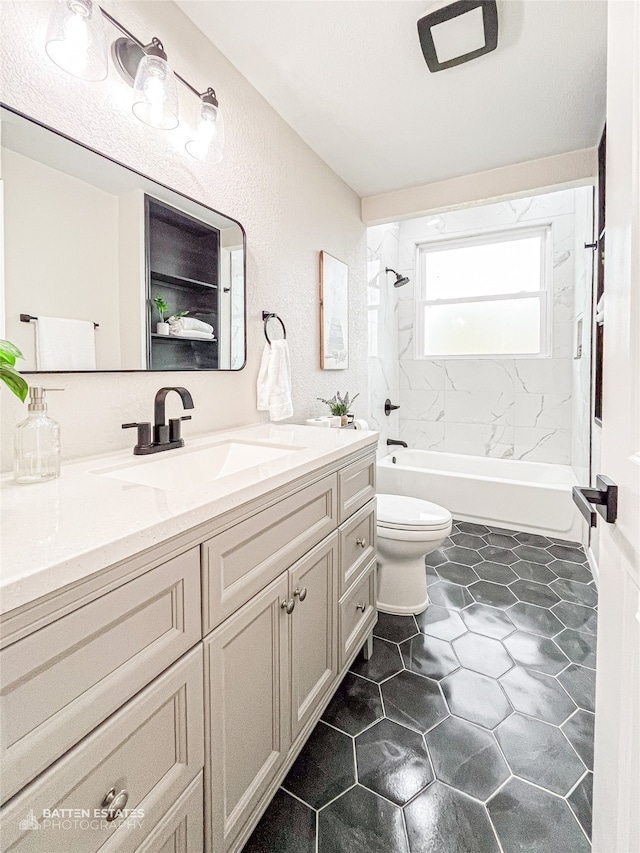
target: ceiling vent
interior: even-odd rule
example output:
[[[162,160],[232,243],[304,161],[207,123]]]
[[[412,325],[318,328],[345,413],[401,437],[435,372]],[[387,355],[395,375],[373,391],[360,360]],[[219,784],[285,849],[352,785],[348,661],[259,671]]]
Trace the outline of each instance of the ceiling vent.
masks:
[[[431,72],[436,72],[465,63],[496,49],[498,38],[498,21],[496,0],[457,0],[457,2],[443,2],[435,3],[430,11],[418,21],[417,25],[420,42],[426,63]]]

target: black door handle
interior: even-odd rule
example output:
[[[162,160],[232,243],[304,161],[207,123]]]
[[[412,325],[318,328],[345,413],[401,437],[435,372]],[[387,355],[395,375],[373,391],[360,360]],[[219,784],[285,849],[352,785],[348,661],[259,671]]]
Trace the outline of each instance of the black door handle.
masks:
[[[574,502],[591,527],[595,527],[597,523],[597,516],[596,511],[609,523],[615,523],[617,518],[618,486],[609,478],[603,475],[596,475],[596,489],[574,486],[572,490],[572,496]]]

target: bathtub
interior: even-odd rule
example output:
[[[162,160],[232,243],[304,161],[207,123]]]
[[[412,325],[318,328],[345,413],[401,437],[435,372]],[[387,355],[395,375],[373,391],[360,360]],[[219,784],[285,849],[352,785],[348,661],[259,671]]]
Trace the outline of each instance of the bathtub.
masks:
[[[581,516],[572,499],[571,488],[578,483],[570,466],[399,448],[377,462],[378,491],[382,493],[403,494],[428,500],[446,507],[457,519],[582,542],[587,532]]]

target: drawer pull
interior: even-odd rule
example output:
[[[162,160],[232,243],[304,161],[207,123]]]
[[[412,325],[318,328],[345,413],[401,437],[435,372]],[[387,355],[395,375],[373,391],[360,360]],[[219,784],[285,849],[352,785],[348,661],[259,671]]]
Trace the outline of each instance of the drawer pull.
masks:
[[[298,596],[300,601],[301,602],[302,602],[306,599],[307,595],[307,589],[308,588],[304,587],[302,589],[296,588],[294,592],[294,597]]]
[[[125,809],[129,798],[129,792],[125,789],[120,790],[117,794],[115,788],[111,788],[105,796],[102,802],[102,808],[107,809],[106,818],[107,822],[112,822],[121,816],[121,812]]]
[[[363,613],[364,613],[366,609],[367,605],[366,603],[357,603],[355,608]]]
[[[292,598],[288,600],[284,598],[281,603],[281,608],[285,610],[288,615],[292,613],[295,607],[295,600],[296,599]]]
[[[366,539],[362,538],[357,538],[355,543],[363,548],[367,547],[366,546]]]

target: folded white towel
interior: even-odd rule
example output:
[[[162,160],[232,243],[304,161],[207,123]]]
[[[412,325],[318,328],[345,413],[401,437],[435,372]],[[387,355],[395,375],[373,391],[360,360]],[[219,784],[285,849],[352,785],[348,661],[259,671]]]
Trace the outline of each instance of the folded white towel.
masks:
[[[192,339],[215,340],[214,334],[197,330],[185,330],[177,328],[170,328],[170,336],[174,336]]]
[[[39,316],[36,322],[36,361],[38,370],[73,371],[96,370],[95,331],[92,321],[64,319]]]
[[[597,325],[604,325],[604,315],[605,311],[604,300],[605,298],[603,293],[597,304],[596,309],[596,315],[595,317]]]
[[[291,378],[288,342],[282,338],[265,345],[257,382],[257,411],[268,411],[271,421],[279,421],[290,417],[294,414],[291,397]]]
[[[169,324],[171,328],[178,328],[184,330],[191,330],[209,333],[213,333],[214,329],[212,325],[194,318],[188,317],[181,317],[183,318],[169,319]]]

